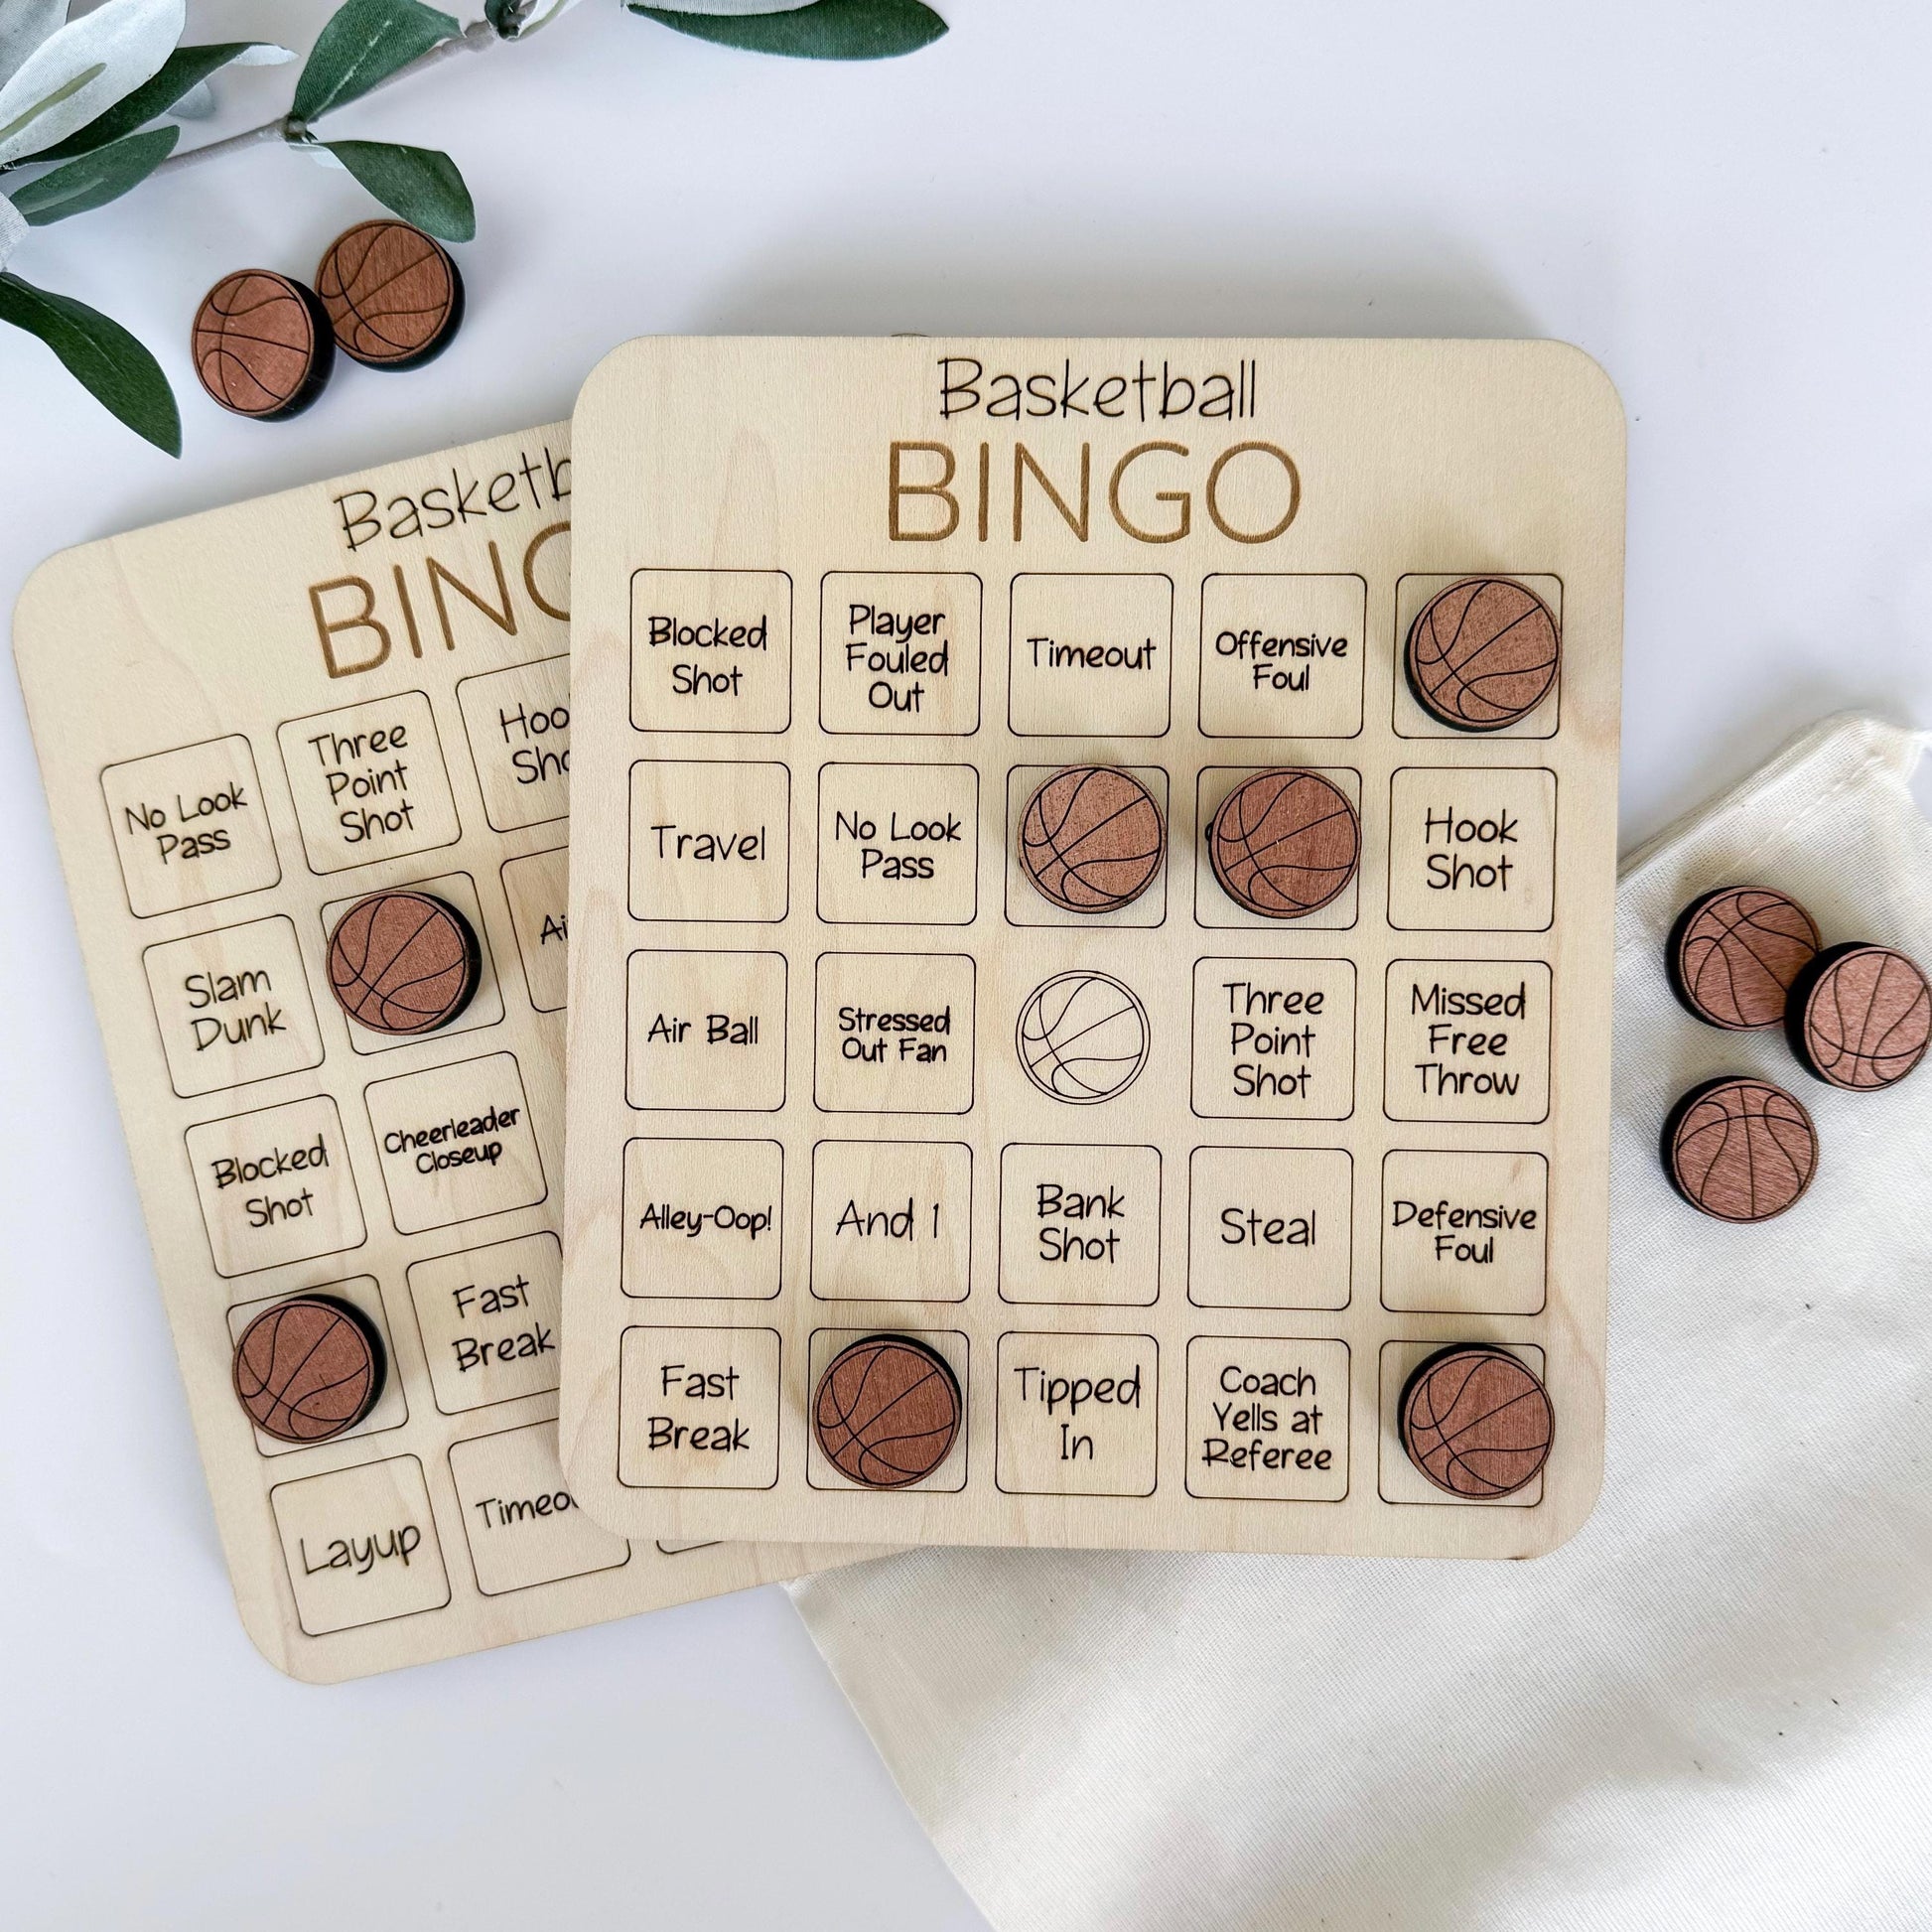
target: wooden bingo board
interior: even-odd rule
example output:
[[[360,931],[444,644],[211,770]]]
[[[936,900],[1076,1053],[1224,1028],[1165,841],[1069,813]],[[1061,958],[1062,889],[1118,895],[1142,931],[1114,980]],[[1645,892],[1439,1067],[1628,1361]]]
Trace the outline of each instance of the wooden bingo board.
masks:
[[[626,1535],[1522,1556],[1550,1550],[1584,1520],[1600,1481],[1605,1295],[1609,1017],[1623,504],[1622,412],[1599,369],[1554,343],[639,340],[606,359],[579,399],[577,841],[574,856],[563,1455],[585,1507]],[[1404,1455],[1395,1412],[1412,1370],[1440,1348],[1498,1344],[1544,1380],[1557,1421],[1548,1467],[1513,1494],[1458,1500]],[[1416,701],[1397,658],[1420,613],[1471,578],[1562,627],[1561,676],[1506,730],[1452,730]],[[1166,864],[1138,899],[1101,915],[1060,909],[1020,867],[1030,799],[1058,770],[1089,764],[1132,774],[1166,823]],[[1317,773],[1358,822],[1359,870],[1307,917],[1262,916],[1224,890],[1207,845],[1238,785],[1275,769]],[[864,1400],[820,1381],[846,1347],[884,1334],[939,1357],[964,1413],[949,1453],[917,1481],[873,1488],[840,1461]],[[922,1413],[891,1440],[944,1441],[945,1422]]]
[[[56,556],[33,577],[15,614],[16,652],[102,1030],[234,1589],[247,1632],[272,1663],[301,1678],[327,1682],[596,1621],[800,1572],[806,1552],[734,1546],[682,1549],[611,1534],[570,1498],[556,1455],[569,742],[568,623],[570,474],[567,426],[550,426],[97,543]],[[451,1025],[420,1036],[389,1036],[350,1021],[330,994],[325,938],[344,909],[372,892],[406,885],[457,908],[478,938],[474,997]],[[382,1357],[379,1392],[363,1421],[330,1441],[291,1445],[251,1425],[230,1383],[234,1344],[253,1315],[305,1293],[348,1311]]]

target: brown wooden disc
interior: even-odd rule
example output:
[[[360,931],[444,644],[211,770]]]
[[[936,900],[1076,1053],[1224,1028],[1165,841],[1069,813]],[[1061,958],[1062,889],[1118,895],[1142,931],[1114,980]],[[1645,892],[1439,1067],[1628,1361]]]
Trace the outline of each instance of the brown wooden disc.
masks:
[[[1788,1038],[1800,1061],[1820,1080],[1849,1091],[1875,1091],[1891,1086],[1911,1073],[1925,1057],[1932,1037],[1932,991],[1922,971],[1906,954],[1889,947],[1854,941],[1820,954],[1793,984],[1787,1015]]]
[[[1548,606],[1526,586],[1506,578],[1476,577],[1451,585],[1433,598],[1411,624],[1404,656],[1406,676],[1417,701],[1439,721],[1460,731],[1489,732],[1512,725],[1537,707],[1556,684],[1560,653],[1559,625]]]
[[[1400,1434],[1410,1460],[1432,1484],[1453,1495],[1478,1498],[1510,1495],[1533,1481],[1546,1464],[1554,1441],[1554,1413],[1546,1389],[1528,1365],[1510,1351],[1487,1344],[1459,1344],[1441,1351],[1421,1363],[1406,1383],[1400,1406]]]
[[[1736,1031],[1771,1027],[1784,1023],[1789,989],[1820,949],[1820,934],[1808,911],[1796,899],[1771,888],[1725,887],[1692,900],[1678,917],[1668,942],[1667,961],[1673,987],[1688,1011],[1711,1026]]]
[[[1666,1119],[1662,1147],[1664,1167],[1677,1190],[1691,1205],[1716,1218],[1736,1223],[1764,1221],[1791,1208],[1809,1187],[1817,1167],[1818,1141],[1814,1124],[1802,1103],[1783,1089],[1754,1077],[1728,1076],[1707,1081],[1684,1094]]]
[[[362,222],[341,234],[327,249],[317,270],[317,290],[343,351],[368,366],[400,369],[420,365],[445,348],[461,324],[464,308],[464,285],[453,258],[434,238],[404,221],[384,218]]]
[[[1283,768],[1255,772],[1231,791],[1215,814],[1208,832],[1209,859],[1214,875],[1228,896],[1248,910],[1269,918],[1292,919],[1310,914],[1334,900],[1354,878],[1360,855],[1360,827],[1353,804],[1330,780],[1309,769]]]
[[[234,1345],[231,1381],[238,1401],[258,1429],[282,1442],[304,1444],[321,1443],[346,1432],[366,1416],[380,1396],[385,1370],[380,1342],[364,1316],[349,1305],[323,1297],[299,1297],[272,1306],[253,1318]]]
[[[1056,773],[1039,786],[1027,805],[1021,821],[1019,858],[1028,878],[1047,900],[1067,911],[1101,913],[1117,910],[1141,897],[1157,876],[1165,853],[1166,831],[1157,801],[1144,783],[1129,772],[1110,766],[1074,766]]]
[[[832,1464],[851,1481],[872,1488],[897,1488],[921,1480],[939,1466],[957,1439],[963,1411],[962,1395],[951,1367],[936,1351],[904,1335],[875,1335],[850,1344],[832,1360],[819,1379],[812,1406],[813,1429],[819,1446]]]
[[[335,345],[328,321],[314,292],[289,277],[265,270],[245,269],[224,277],[207,292],[198,309],[192,332],[192,357],[201,386],[225,410],[260,420],[277,420],[298,414],[319,395],[334,365]]]
[[[473,997],[481,977],[481,948],[469,923],[456,907],[423,893],[399,890],[372,894],[345,910],[329,936],[327,964],[331,993],[348,1016],[374,1032],[397,1035],[429,1033],[457,1019]]]

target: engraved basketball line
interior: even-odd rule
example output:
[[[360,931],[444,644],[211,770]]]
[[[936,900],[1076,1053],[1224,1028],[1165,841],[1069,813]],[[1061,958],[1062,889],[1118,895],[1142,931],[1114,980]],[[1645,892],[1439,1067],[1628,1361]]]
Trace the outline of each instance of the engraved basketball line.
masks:
[[[1419,1375],[1406,1408],[1412,1453],[1426,1475],[1452,1493],[1483,1498],[1510,1494],[1527,1485],[1544,1465],[1554,1435],[1548,1397],[1530,1371],[1514,1358],[1474,1352],[1465,1357],[1442,1360]],[[1447,1404],[1438,1404],[1445,1384],[1454,1380]]]
[[[1210,861],[1220,883],[1240,904],[1267,917],[1304,917],[1332,902],[1346,889],[1359,864],[1359,826],[1353,806],[1335,785],[1312,771],[1264,772],[1243,781],[1223,802],[1209,829]]]
[[[1810,1184],[1818,1159],[1815,1129],[1799,1101],[1767,1082],[1725,1080],[1688,1095],[1671,1133],[1671,1169],[1684,1194],[1705,1213],[1732,1222],[1752,1222],[1770,1218],[1794,1204]]]
[[[1071,911],[1106,911],[1129,904],[1147,889],[1159,870],[1165,839],[1158,805],[1141,781],[1108,766],[1055,774],[1035,791],[1022,822],[1023,866],[1045,897]],[[1134,840],[1126,850],[1111,849],[1122,836]],[[1064,837],[1069,822],[1078,828],[1070,840]],[[1088,820],[1081,816],[1098,808],[1100,815]]]
[[[819,1386],[815,1421],[821,1449],[840,1471],[875,1488],[903,1486],[933,1472],[949,1450],[958,1427],[958,1404],[949,1373],[923,1352],[893,1342],[853,1344],[830,1365]],[[931,1428],[875,1434],[897,1410],[913,1401],[936,1380],[951,1395],[944,1420]],[[887,1375],[916,1366],[920,1371],[911,1381],[889,1387],[861,1417],[875,1374],[885,1364]],[[859,1373],[849,1401],[842,1399],[839,1385],[856,1369]],[[899,1420],[920,1420],[916,1412]]]
[[[245,1331],[236,1350],[234,1377],[235,1390],[256,1425],[282,1441],[317,1441],[344,1432],[362,1416],[370,1404],[375,1368],[372,1346],[351,1317],[338,1310],[296,1301],[265,1311]],[[320,1380],[310,1379],[311,1365],[323,1351],[345,1356],[345,1372]],[[301,1351],[292,1362],[283,1362],[284,1329],[295,1330],[289,1344]],[[323,1371],[337,1365],[325,1359]]]
[[[1686,994],[1702,1019],[1732,1030],[1746,1030],[1776,1024],[1784,1015],[1786,993],[1819,949],[1819,933],[1806,910],[1786,895],[1763,889],[1725,889],[1693,903],[1677,948],[1679,971]]]
[[[472,970],[469,943],[450,911],[435,900],[413,895],[384,894],[352,905],[338,924],[330,946],[330,982],[344,1008],[365,1025],[390,1034],[431,1031],[458,1016],[451,1008]],[[463,947],[458,959],[412,975],[407,970],[410,954],[433,928],[437,941],[448,935]],[[422,910],[422,916],[398,941],[381,932],[382,956],[371,965],[381,928],[405,907]],[[431,944],[423,946],[431,961],[442,962],[448,949]],[[352,957],[359,937],[359,957]]]
[[[1420,699],[1445,722],[1470,730],[1498,730],[1524,717],[1540,703],[1554,684],[1561,645],[1553,614],[1528,588],[1507,580],[1478,579],[1451,586],[1431,600],[1412,627],[1407,654]],[[1487,613],[1497,605],[1518,607],[1508,621],[1491,630],[1478,629],[1464,649],[1464,634],[1479,604]],[[1446,641],[1441,634],[1440,618],[1447,608],[1454,610],[1454,628]],[[1547,636],[1547,655],[1529,656],[1523,653],[1542,650]]]
[[[1105,974],[1075,970],[1053,976],[1035,991],[1024,1004],[1016,1031],[1016,1045],[1024,1068],[1035,1085],[1054,1099],[1074,1104],[1093,1104],[1118,1096],[1139,1077],[1151,1049],[1151,1033],[1145,1009],[1131,988]],[[1084,998],[1098,1009],[1094,1014],[1075,1016],[1071,1031],[1063,1033],[1075,1004]]]
[[[1805,1000],[1804,1038],[1807,1056],[1821,1076],[1841,1088],[1870,1090],[1892,1085],[1914,1069],[1924,1055],[1932,1029],[1932,993],[1913,963],[1889,949],[1860,949],[1828,963]]]
[[[349,230],[331,247],[318,273],[317,287],[345,349],[361,359],[382,362],[402,360],[418,354],[433,342],[455,296],[455,283],[447,255],[432,241],[402,223],[376,221]],[[424,285],[414,302],[382,299],[411,276],[422,276]],[[364,288],[360,279],[380,248],[394,261],[377,258],[376,279]]]
[[[195,347],[197,372],[207,391],[239,413],[265,414],[284,407],[298,393],[312,371],[316,338],[314,317],[285,281],[261,271],[240,271],[216,284],[205,300],[197,325]],[[300,326],[267,334],[271,317],[278,314]],[[255,366],[243,360],[235,344],[250,344],[256,347]],[[242,299],[252,285],[260,289],[253,300]],[[252,317],[252,327],[239,326]]]

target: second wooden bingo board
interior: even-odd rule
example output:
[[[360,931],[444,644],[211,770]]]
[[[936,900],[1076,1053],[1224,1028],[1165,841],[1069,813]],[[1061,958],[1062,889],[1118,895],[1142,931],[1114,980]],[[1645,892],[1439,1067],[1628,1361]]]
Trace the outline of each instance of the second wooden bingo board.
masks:
[[[596,371],[577,408],[576,735],[563,1457],[584,1506],[626,1535],[1524,1556],[1558,1545],[1588,1513],[1601,1471],[1611,931],[1623,500],[1621,407],[1588,358],[1554,343],[904,340],[633,342]],[[1546,1390],[1555,1436],[1535,1480],[1445,1489],[1404,1449],[1399,1416],[1420,1365],[1457,1345]],[[1055,852],[1089,766],[1139,827],[1139,841]],[[1454,1458],[1462,1370],[1432,1418]],[[892,1361],[928,1364],[894,1395]]]
[[[300,1679],[332,1682],[736,1589],[823,1562],[797,1550],[627,1540],[591,1519],[567,1489],[556,1451],[570,735],[568,562],[572,491],[568,427],[553,424],[65,551],[35,574],[15,614],[16,654],[156,1263],[241,1618],[266,1658]],[[438,906],[472,934],[471,998],[446,1026],[384,1033],[331,996],[342,955],[334,938],[359,903],[387,894]],[[360,1337],[360,1360],[323,1368],[334,1345]],[[367,1404],[358,1421],[330,1406],[345,1391]],[[398,998],[429,982],[397,973]]]

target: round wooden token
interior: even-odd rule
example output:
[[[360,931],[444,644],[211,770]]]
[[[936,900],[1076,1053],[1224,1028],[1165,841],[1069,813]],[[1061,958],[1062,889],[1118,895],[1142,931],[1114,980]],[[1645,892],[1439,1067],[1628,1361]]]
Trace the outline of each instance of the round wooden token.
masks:
[[[372,367],[402,369],[418,366],[443,351],[460,328],[465,308],[464,282],[453,258],[434,238],[402,220],[379,218],[360,223],[339,236],[324,253],[315,283],[341,348],[354,359]]]
[[[812,1406],[813,1431],[824,1454],[847,1479],[870,1488],[896,1488],[922,1480],[941,1464],[957,1438],[963,1411],[961,1391],[951,1367],[934,1349],[905,1336],[881,1334],[852,1343],[835,1356],[819,1379]]]
[[[1560,653],[1560,628],[1550,608],[1528,587],[1506,578],[1476,577],[1453,584],[1435,596],[1411,623],[1405,651],[1405,671],[1416,700],[1439,721],[1459,731],[1488,732],[1510,726],[1536,708],[1556,684]]]
[[[1165,830],[1159,806],[1147,786],[1129,772],[1111,766],[1075,766],[1050,776],[1034,794],[1022,815],[1019,858],[1027,877],[1048,901],[1071,912],[1102,913],[1119,909],[1142,896],[1158,874],[1165,852]]]
[[[1667,967],[1680,1002],[1700,1021],[1726,1030],[1750,1030],[1783,1024],[1789,988],[1821,948],[1819,930],[1806,909],[1789,896],[1765,887],[1725,887],[1692,900],[1677,918],[1667,946]]]
[[[1801,1102],[1780,1087],[1753,1077],[1725,1076],[1703,1083],[1683,1095],[1667,1117],[1662,1136],[1662,1163],[1677,1191],[1694,1207],[1716,1218],[1735,1223],[1762,1222],[1787,1210],[1805,1193],[1817,1170],[1818,1142],[1814,1124]]]
[[[1820,953],[1793,984],[1786,1016],[1788,1039],[1802,1064],[1819,1079],[1848,1091],[1873,1091],[1891,1086],[1911,1073],[1925,1057],[1932,1035],[1932,991],[1922,970],[1905,954],[1889,947],[1854,941]]]
[[[328,317],[316,293],[288,276],[247,268],[224,277],[207,292],[197,311],[192,333],[192,359],[203,387],[223,409],[259,420],[282,420],[302,412],[320,395],[334,367],[335,340]]]
[[[457,908],[426,894],[402,889],[373,894],[345,909],[331,933],[327,951],[328,978],[333,995],[348,1016],[374,1032],[398,1035],[429,1033],[457,1019],[473,997],[481,977],[481,948],[469,922]]]
[[[1229,897],[1249,911],[1272,918],[1293,920],[1317,910],[1339,897],[1356,873],[1360,851],[1360,828],[1353,804],[1330,780],[1311,770],[1288,768],[1259,771],[1241,782],[1223,801],[1208,829],[1209,860],[1215,877]]]
[[[280,1441],[298,1444],[320,1443],[341,1435],[364,1419],[380,1396],[385,1369],[380,1339],[364,1315],[351,1305],[322,1296],[303,1296],[279,1303],[252,1318],[236,1342],[232,1362],[232,1385],[239,1402],[257,1428]]]
[[[1489,1498],[1514,1494],[1534,1480],[1546,1464],[1554,1439],[1554,1414],[1546,1389],[1528,1365],[1508,1350],[1485,1344],[1460,1344],[1439,1351],[1420,1364],[1405,1384],[1400,1406],[1400,1432],[1405,1449],[1416,1468],[1435,1486],[1459,1497]]]

